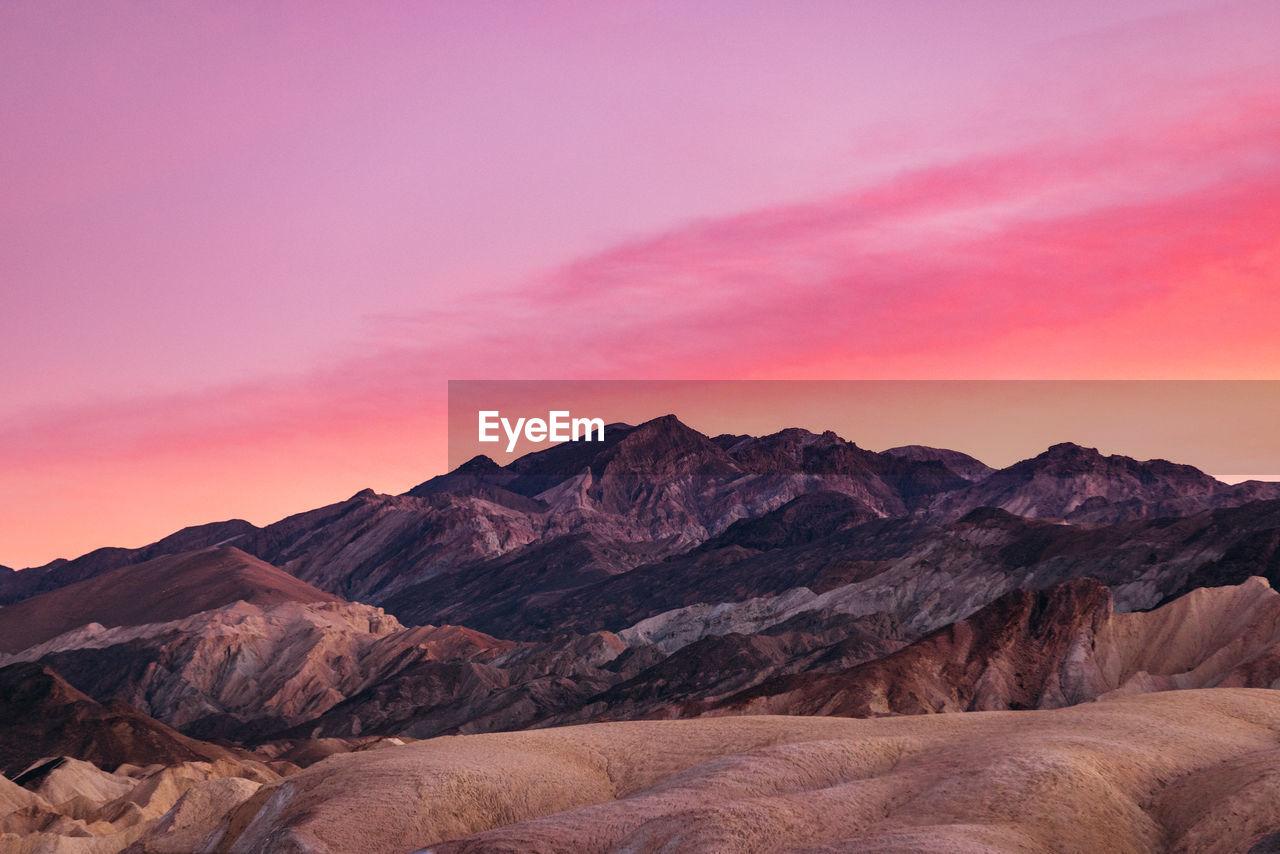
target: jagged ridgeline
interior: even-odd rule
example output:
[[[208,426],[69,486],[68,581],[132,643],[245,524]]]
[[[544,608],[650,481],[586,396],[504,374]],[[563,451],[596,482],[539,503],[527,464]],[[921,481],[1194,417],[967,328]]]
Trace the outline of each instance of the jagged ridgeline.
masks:
[[[906,756],[983,753],[985,763],[1026,761],[1032,744],[1000,735],[1005,718],[945,716],[975,724],[836,722],[808,730],[758,722],[759,714],[843,719],[1017,710],[1029,716],[1122,696],[1120,737],[1141,740],[1144,730],[1181,713],[1216,727],[1223,705],[1254,716],[1198,753],[1170,742],[1168,768],[1151,756],[1126,767],[1173,815],[1184,793],[1168,780],[1199,773],[1205,761],[1231,762],[1265,739],[1280,702],[1227,688],[1271,688],[1280,679],[1280,483],[1225,484],[1187,465],[1106,455],[1067,443],[1001,470],[954,450],[909,446],[874,453],[833,434],[789,429],[768,436],[702,435],[671,415],[638,425],[607,424],[603,441],[569,442],[500,465],[482,456],[396,497],[367,491],[261,528],[238,519],[185,529],[141,549],[103,549],[69,561],[0,575],[1,746],[16,838],[44,834],[55,844],[78,833],[114,841],[101,850],[403,850],[480,834],[439,850],[573,850],[593,834],[629,846],[629,832],[604,815],[538,824],[538,816],[622,797],[742,753],[749,780],[773,780],[781,760],[805,771],[778,791],[883,776],[886,791],[917,792]],[[635,743],[626,771],[614,757],[608,786],[590,772],[544,791],[548,745],[534,731],[445,752],[406,740],[558,728],[563,763]],[[492,813],[457,805],[457,826],[435,821],[430,798],[456,784],[465,767],[488,769]],[[392,818],[378,800],[396,798],[372,784],[358,793],[323,789],[327,780],[423,773],[434,781],[402,797],[422,801]],[[1107,715],[1102,710],[1031,718],[1047,739],[1075,744]],[[977,827],[936,837],[949,845],[1005,850],[1004,830]],[[846,746],[810,768],[810,732]],[[683,760],[662,759],[663,732],[693,747]],[[517,783],[539,793],[541,807],[504,800]],[[691,809],[724,810],[721,795],[690,795]],[[671,810],[648,800],[627,812],[657,819]],[[319,804],[353,798],[342,817]],[[1097,787],[1122,784],[1090,765]],[[1184,690],[1187,700],[1157,699],[1154,692]],[[1189,839],[1195,824],[1160,826]],[[298,770],[332,755],[322,774]]]

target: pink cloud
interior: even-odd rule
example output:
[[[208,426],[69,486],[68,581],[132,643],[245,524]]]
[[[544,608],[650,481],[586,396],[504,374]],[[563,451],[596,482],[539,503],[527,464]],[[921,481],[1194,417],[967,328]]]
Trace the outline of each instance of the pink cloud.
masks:
[[[1229,103],[1204,121],[1204,135],[1187,126],[1155,129],[1143,140],[1108,140],[1093,146],[1021,151],[921,170],[856,193],[699,223],[575,261],[483,305],[460,304],[428,315],[388,318],[381,322],[401,343],[305,376],[242,385],[200,394],[131,401],[10,421],[0,428],[5,466],[38,468],[50,460],[151,456],[215,446],[287,446],[301,434],[358,435],[362,425],[395,421],[388,413],[438,413],[446,378],[576,377],[716,377],[838,374],[843,368],[881,376],[963,373],[975,363],[965,354],[1024,331],[1083,339],[1118,316],[1134,318],[1122,341],[1112,333],[1107,359],[1140,371],[1160,371],[1144,360],[1146,330],[1137,309],[1196,318],[1201,327],[1239,322],[1214,311],[1255,278],[1223,277],[1222,267],[1245,260],[1270,273],[1280,219],[1280,166],[1269,153],[1280,149],[1280,122],[1274,112]],[[1078,377],[1077,360],[1036,366],[1032,374]],[[1276,320],[1276,303],[1252,305],[1250,325]],[[998,375],[1025,376],[1027,362],[1010,359],[1002,366],[983,365]],[[1280,366],[1274,345],[1256,357]],[[1200,341],[1199,358],[1213,361],[1213,348]]]

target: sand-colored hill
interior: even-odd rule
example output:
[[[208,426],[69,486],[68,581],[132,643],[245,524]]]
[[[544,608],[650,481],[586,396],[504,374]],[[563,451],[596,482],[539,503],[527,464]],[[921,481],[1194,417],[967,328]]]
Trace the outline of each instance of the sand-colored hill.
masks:
[[[1280,693],[1251,689],[1215,689],[1126,696],[1053,711],[995,712],[872,719],[761,717],[632,722],[435,739],[399,747],[337,755],[261,790],[207,832],[205,850],[232,852],[387,852],[631,852],[985,852],[1242,852],[1280,822]]]
[[[296,770],[288,762],[275,762],[273,768],[245,753],[190,739],[124,706],[101,706],[40,665],[23,663],[0,669],[0,769],[8,776],[0,776],[0,854],[115,854],[148,833],[156,839],[156,850],[172,854],[188,854],[194,849],[188,829],[191,817],[213,813],[216,819],[246,799],[262,783],[278,779],[278,771]]]
[[[147,851],[168,854],[191,854],[200,846],[203,836],[191,830],[193,818],[207,824],[209,815],[221,817],[251,796],[262,783],[279,778],[277,774],[259,762],[226,759],[142,768],[126,765],[111,773],[83,761],[60,757],[49,763],[54,768],[37,781],[29,781],[32,791],[0,777],[0,851],[4,854],[117,854],[145,835],[149,840]]]
[[[0,609],[0,652],[17,652],[92,622],[108,627],[149,624],[175,620],[241,600],[264,607],[288,601],[306,602],[337,601],[337,597],[319,590],[266,563],[233,547],[218,547],[158,558],[144,563],[122,567]]]

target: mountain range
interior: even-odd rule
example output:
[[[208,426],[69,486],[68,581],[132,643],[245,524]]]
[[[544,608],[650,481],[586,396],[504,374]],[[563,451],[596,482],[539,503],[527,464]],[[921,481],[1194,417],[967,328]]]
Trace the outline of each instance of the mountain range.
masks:
[[[342,851],[342,830],[302,831],[319,807],[306,808],[270,849],[254,826],[285,809],[269,795],[316,763],[374,774],[417,740],[548,729],[591,744],[600,726],[714,717],[727,745],[746,737],[758,715],[870,718],[995,712],[1037,715],[1086,703],[1145,710],[1143,695],[1178,690],[1195,697],[1194,714],[1212,717],[1214,695],[1280,710],[1280,699],[1226,691],[1280,686],[1280,483],[1224,484],[1188,465],[1113,456],[1068,443],[999,470],[957,451],[911,445],[873,453],[833,434],[790,429],[766,436],[706,436],[667,416],[638,425],[608,424],[603,442],[570,442],[500,465],[482,456],[395,497],[366,491],[261,528],[238,519],[190,527],[140,549],[111,548],[17,572],[0,570],[0,684],[6,684],[1,751],[14,811],[0,826],[33,850],[73,850],[87,836],[103,851],[234,850]],[[581,792],[458,824],[385,839],[372,831],[360,850],[407,851],[602,802]],[[441,850],[551,850],[595,823],[564,836],[544,821],[527,832],[561,843],[452,843]],[[162,772],[173,794],[140,819],[118,802]],[[52,774],[79,782],[89,794],[55,803]],[[1280,828],[1280,815],[1259,814],[1249,845]],[[887,730],[897,739],[947,739],[949,730]],[[1049,716],[1056,738],[1091,719]],[[753,851],[789,850],[751,832]],[[987,850],[1023,850],[994,832]],[[606,835],[623,851],[639,837]],[[649,747],[634,762],[666,762]],[[476,746],[472,763],[498,761]],[[713,803],[701,787],[689,803]],[[1048,761],[1033,752],[1007,761]],[[907,833],[892,822],[875,833]],[[438,785],[458,785],[443,769]]]

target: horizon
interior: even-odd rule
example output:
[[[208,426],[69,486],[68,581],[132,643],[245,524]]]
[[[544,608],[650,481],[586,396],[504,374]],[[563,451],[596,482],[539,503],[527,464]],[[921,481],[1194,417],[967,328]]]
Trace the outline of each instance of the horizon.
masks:
[[[122,545],[117,542],[102,544],[74,554],[62,554],[42,562],[19,567],[0,561],[0,567],[8,567],[16,571],[36,569],[63,561],[72,560],[102,549],[121,548],[129,549],[141,548],[179,531],[207,524],[243,521],[260,528],[273,524],[295,514],[346,501],[365,491],[372,491],[378,495],[392,496],[407,493],[411,487],[399,492],[385,492],[366,485],[343,498],[336,497],[324,503],[311,506],[294,508],[278,517],[251,519],[239,516],[217,519],[191,520],[177,527],[163,531],[136,545]],[[1041,452],[1019,459],[1002,466],[991,466],[996,471],[1037,456],[1058,444],[1070,444],[1097,452],[1104,457],[1125,456],[1144,463],[1165,459],[1160,457],[1144,458],[1121,452],[1089,447],[1069,440],[1049,443]],[[1249,481],[1280,482],[1280,473],[1261,475],[1226,475],[1202,472],[1223,483],[1233,485]],[[710,438],[722,433],[706,433],[687,423],[676,413],[665,413],[633,424],[619,421],[610,422],[606,427],[618,426],[635,427],[669,416],[674,417],[684,425]],[[514,455],[499,454],[500,457],[510,457],[502,466],[528,455],[543,452],[564,443],[555,443],[546,447]],[[850,442],[865,450],[881,454],[901,445],[870,448],[837,433],[843,441]],[[447,469],[415,480],[414,486],[455,470],[459,466],[452,466]],[[987,461],[960,448],[929,446],[941,450],[958,451],[989,465]],[[822,432],[789,427],[781,429],[800,429],[819,436]],[[487,454],[476,454],[495,462],[494,458]],[[760,433],[751,435],[760,438],[772,434]],[[476,457],[471,457],[458,465],[464,465]],[[1186,464],[1175,459],[1166,461],[1181,464]]]

